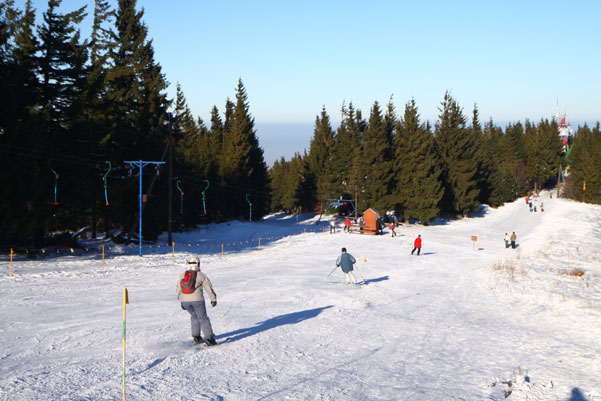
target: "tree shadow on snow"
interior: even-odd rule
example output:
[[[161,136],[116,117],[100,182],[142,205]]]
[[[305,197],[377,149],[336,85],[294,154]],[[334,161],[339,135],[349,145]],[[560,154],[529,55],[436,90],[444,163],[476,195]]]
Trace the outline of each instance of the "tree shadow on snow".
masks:
[[[568,401],[588,401],[584,396],[581,391],[577,388],[573,388],[572,391],[571,395]]]
[[[365,280],[363,284],[366,285],[372,283],[380,282],[382,281],[389,280],[389,276],[382,276],[382,277]]]
[[[332,305],[323,307],[277,316],[258,323],[255,326],[236,330],[216,336],[218,338],[230,338],[229,342],[237,341],[250,336],[272,329],[276,327],[299,323],[317,316],[323,311],[332,307]]]

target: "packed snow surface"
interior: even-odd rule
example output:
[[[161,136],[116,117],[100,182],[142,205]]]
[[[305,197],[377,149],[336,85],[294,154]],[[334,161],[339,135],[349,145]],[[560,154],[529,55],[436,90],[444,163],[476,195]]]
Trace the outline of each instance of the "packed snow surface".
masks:
[[[125,382],[128,400],[540,400],[601,401],[601,207],[551,197],[543,192],[544,212],[530,212],[523,199],[494,209],[483,206],[479,212],[465,219],[437,222],[430,226],[400,225],[395,236],[328,233],[328,217],[272,215],[260,221],[211,225],[193,232],[174,233],[175,248],[144,245],[144,256],[139,258],[137,247],[110,245],[106,242],[88,243],[93,249],[58,253],[50,250],[43,256],[16,255],[11,278],[8,254],[0,259],[0,400],[114,400],[122,398],[123,362],[123,291],[127,288]],[[176,299],[175,285],[188,255],[197,255],[218,296],[218,305],[207,309],[219,341],[230,341],[212,348],[192,345],[189,316]],[[354,273],[361,285],[347,285],[335,262],[343,246],[357,259]],[[417,234],[424,239],[420,256],[409,256]],[[517,233],[517,249],[505,248],[503,235]],[[106,256],[103,270],[100,245],[105,244]]]

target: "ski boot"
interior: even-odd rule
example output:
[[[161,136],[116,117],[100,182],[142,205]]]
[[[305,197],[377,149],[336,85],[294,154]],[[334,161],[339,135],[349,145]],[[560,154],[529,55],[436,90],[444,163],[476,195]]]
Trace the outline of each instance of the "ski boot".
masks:
[[[215,336],[210,336],[205,339],[206,346],[212,346],[217,345],[216,341],[214,337]]]
[[[194,345],[195,344],[200,344],[204,342],[203,338],[200,336],[193,336]]]

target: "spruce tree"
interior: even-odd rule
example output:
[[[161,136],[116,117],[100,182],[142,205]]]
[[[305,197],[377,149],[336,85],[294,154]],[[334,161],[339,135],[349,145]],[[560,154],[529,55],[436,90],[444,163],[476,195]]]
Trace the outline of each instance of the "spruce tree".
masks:
[[[168,140],[168,118],[167,109],[169,105],[165,92],[167,84],[161,71],[161,67],[154,61],[154,52],[151,41],[147,39],[148,29],[142,20],[144,11],[136,11],[136,0],[119,0],[115,18],[115,50],[111,52],[110,62],[113,66],[107,73],[108,96],[109,106],[107,112],[110,117],[110,130],[101,141],[103,151],[110,153],[116,160],[159,160],[163,157]],[[147,166],[145,173],[148,179],[153,178],[143,191],[145,191],[158,180],[159,188],[155,188],[144,208],[144,235],[153,238],[166,226],[165,211],[163,205],[167,203],[165,198],[167,182],[160,175],[160,168],[153,173]],[[120,223],[131,219],[133,224],[122,228],[135,231],[137,224],[137,190],[133,179],[124,183],[121,195],[126,201],[116,212]]]
[[[11,190],[1,192],[0,199],[0,241],[6,244],[25,245],[29,238],[35,237],[36,245],[43,246],[45,223],[50,212],[48,165],[48,160],[42,156],[47,154],[48,144],[43,121],[39,112],[39,90],[37,52],[38,42],[35,36],[35,12],[29,0],[24,11],[16,9],[12,0],[0,3],[0,90],[2,94],[0,101],[0,162],[4,168],[0,172],[0,185]]]
[[[40,39],[40,54],[39,62],[41,81],[41,110],[44,120],[43,128],[49,144],[48,150],[53,156],[68,148],[72,155],[86,155],[90,150],[90,144],[94,144],[95,140],[90,140],[84,116],[84,109],[88,70],[86,65],[88,56],[86,42],[81,40],[79,25],[86,15],[85,6],[71,12],[59,13],[60,0],[48,0],[48,10],[43,13],[43,23],[38,28],[38,35]],[[61,228],[75,229],[90,222],[88,215],[93,206],[93,191],[86,191],[80,194],[79,187],[91,187],[94,183],[94,171],[89,168],[89,162],[76,158],[51,161],[52,167],[60,176],[60,199],[48,223],[50,229]]]
[[[397,124],[395,142],[395,178],[396,188],[393,193],[397,212],[408,222],[412,219],[419,219],[423,224],[427,224],[437,216],[440,212],[439,204],[443,194],[443,188],[440,180],[441,168],[434,144],[434,137],[425,124],[420,123],[418,111],[414,98],[406,104],[404,115],[401,121]]]
[[[224,184],[233,193],[230,200],[233,209],[239,212],[247,209],[246,194],[251,198],[253,217],[260,218],[269,211],[269,180],[266,164],[263,157],[263,151],[260,147],[254,128],[254,119],[250,114],[246,90],[241,80],[239,79],[236,96],[236,104],[230,119],[226,118],[226,123],[231,123],[231,133],[225,134],[222,152],[223,157],[219,167],[221,179]]]
[[[283,156],[281,159],[275,161],[273,165],[269,170],[269,174],[271,181],[271,188],[272,190],[271,195],[270,210],[275,211],[284,210],[284,198],[286,191],[286,181],[288,173],[288,163]]]
[[[527,155],[527,159],[526,164],[530,183],[530,187],[536,191],[540,190],[547,181],[556,175],[559,167],[560,160],[560,156],[562,149],[561,141],[559,137],[556,123],[553,120],[550,124],[548,120],[542,120],[537,127],[528,121],[526,123],[525,140]]]
[[[492,185],[491,181],[492,168],[491,163],[491,159],[488,157],[484,135],[479,119],[479,112],[476,104],[474,104],[472,119],[472,124],[469,130],[474,144],[474,153],[473,157],[477,166],[477,187],[479,191],[479,203],[488,203],[488,198],[490,194]]]
[[[527,156],[526,151],[524,129],[522,123],[520,122],[514,124],[508,124],[500,142],[500,152],[498,155],[504,166],[510,170],[515,182],[517,186],[517,192],[521,195],[527,193],[529,186],[526,164]]]
[[[382,114],[379,104],[375,102],[371,110],[368,126],[363,136],[363,143],[361,157],[363,169],[360,175],[362,205],[361,209],[366,209],[372,207],[378,210],[384,210],[388,209],[392,206],[388,196],[390,192],[392,179],[392,161],[389,155],[392,147],[391,139],[387,130],[386,121]]]
[[[586,125],[579,127],[574,138],[573,147],[570,157],[570,174],[568,178],[569,185],[567,191],[567,195],[578,201],[584,201],[588,203],[592,203],[601,204],[601,135],[599,127],[599,122],[592,130]],[[583,189],[586,182],[586,190]]]
[[[341,123],[335,135],[328,162],[328,175],[330,179],[330,198],[337,198],[341,196],[345,198],[353,197],[354,189],[351,181],[352,177],[353,164],[356,160],[361,148],[361,140],[359,126],[356,117],[356,112],[351,102],[348,108],[343,104],[341,111],[342,119]]]
[[[443,198],[443,209],[450,212],[459,213],[465,216],[469,212],[477,210],[479,206],[479,190],[477,184],[477,161],[474,156],[477,151],[477,146],[473,136],[465,126],[465,118],[460,107],[448,92],[446,92],[442,104],[441,112],[436,128],[436,143],[443,165],[443,180],[445,191]]]
[[[53,143],[59,148],[69,143],[65,139],[65,125],[74,114],[68,111],[79,98],[82,83],[83,65],[86,61],[84,49],[86,45],[78,43],[80,35],[77,26],[86,15],[85,6],[73,12],[61,14],[57,10],[62,0],[48,0],[48,10],[43,14],[44,24],[39,27],[38,33],[41,43],[40,74],[42,78],[42,106],[47,119],[47,129]]]
[[[503,152],[503,145],[504,137],[502,129],[494,125],[494,123],[491,118],[485,125],[483,132],[483,150],[488,166],[489,176],[487,180],[488,184],[486,198],[485,202],[494,207],[499,206],[506,202],[514,200],[518,193],[518,186],[511,168],[511,163],[504,161]]]
[[[310,144],[309,153],[307,157],[307,163],[308,165],[306,175],[305,185],[314,187],[313,192],[315,196],[314,202],[323,205],[328,196],[330,181],[328,165],[329,156],[334,140],[334,135],[329,118],[324,105],[320,114],[316,117],[314,131]]]

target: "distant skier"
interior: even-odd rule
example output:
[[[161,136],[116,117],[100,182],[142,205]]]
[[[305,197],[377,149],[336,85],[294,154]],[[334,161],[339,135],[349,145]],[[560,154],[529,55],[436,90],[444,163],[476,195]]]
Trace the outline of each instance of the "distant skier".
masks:
[[[355,258],[351,254],[347,253],[346,247],[345,249],[343,246],[341,255],[337,258],[336,265],[342,268],[340,269],[345,273],[346,279],[347,284],[353,283],[353,285],[356,285],[356,280],[352,272],[353,270],[353,266],[356,262]]]
[[[512,249],[515,249],[516,245],[516,241],[517,237],[515,233],[516,232],[513,232],[510,238],[511,244]]]
[[[348,218],[347,217],[344,223],[344,231],[349,233],[351,232],[350,228],[352,224],[351,220]]]
[[[541,212],[544,212],[544,204],[542,201],[540,205]]]
[[[395,237],[396,235],[395,230],[395,226],[393,222],[391,222],[388,227],[391,234],[391,237]]]
[[[211,346],[216,345],[211,323],[206,311],[205,301],[203,295],[203,289],[205,289],[211,300],[211,304],[214,308],[217,303],[216,295],[209,279],[205,274],[200,271],[200,262],[198,257],[191,256],[188,260],[188,270],[180,275],[177,285],[176,290],[182,309],[187,311],[191,317],[191,330],[194,343],[199,344],[205,341],[207,346]],[[204,340],[201,336],[201,328],[204,335]]]
[[[330,219],[330,224],[329,222],[330,228],[330,234],[335,233],[336,231],[336,224],[335,219]]]
[[[510,244],[510,238],[508,234],[509,233],[505,233],[504,239],[505,243],[505,247],[508,248],[509,248]]]
[[[420,251],[422,246],[422,242],[421,235],[417,235],[419,236],[414,240],[414,247],[412,251],[411,250],[411,254],[412,256],[416,249],[418,257],[420,255]]]

